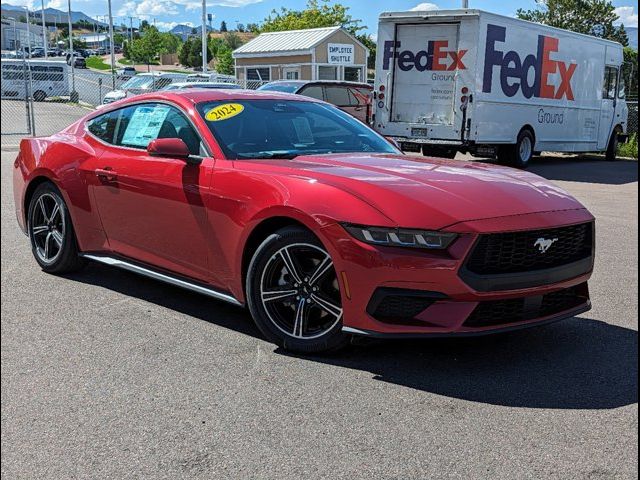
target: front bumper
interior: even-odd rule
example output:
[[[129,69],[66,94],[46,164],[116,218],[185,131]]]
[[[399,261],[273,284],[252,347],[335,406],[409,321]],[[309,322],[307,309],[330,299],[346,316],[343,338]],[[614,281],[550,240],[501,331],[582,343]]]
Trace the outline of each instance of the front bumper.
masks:
[[[579,314],[591,308],[587,284],[592,272],[592,263],[581,273],[565,279],[528,288],[517,288],[494,291],[482,291],[475,289],[462,279],[460,272],[479,234],[542,229],[592,222],[593,218],[586,209],[559,211],[475,221],[456,225],[446,230],[458,232],[460,236],[447,253],[398,248],[380,248],[362,243],[348,236],[340,225],[329,225],[322,230],[333,258],[343,297],[343,325],[346,332],[363,335],[391,337],[470,335],[480,335],[547,323]],[[502,301],[522,301],[528,305],[560,294],[573,289],[580,289],[580,298],[565,309],[538,310],[536,314],[515,318],[504,317],[504,321],[470,325],[466,323],[480,306]],[[382,289],[432,294],[434,300],[408,322],[393,322],[382,320],[372,312],[371,301]]]

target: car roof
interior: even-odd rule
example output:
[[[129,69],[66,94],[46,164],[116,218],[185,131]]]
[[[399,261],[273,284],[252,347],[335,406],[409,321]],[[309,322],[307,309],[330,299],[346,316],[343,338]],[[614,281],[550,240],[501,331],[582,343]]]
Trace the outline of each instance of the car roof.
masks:
[[[278,84],[276,85],[289,85],[293,86],[295,85],[302,86],[314,84],[323,85],[352,86],[350,87],[369,88],[373,88],[372,86],[366,83],[338,80],[275,80],[264,85]]]

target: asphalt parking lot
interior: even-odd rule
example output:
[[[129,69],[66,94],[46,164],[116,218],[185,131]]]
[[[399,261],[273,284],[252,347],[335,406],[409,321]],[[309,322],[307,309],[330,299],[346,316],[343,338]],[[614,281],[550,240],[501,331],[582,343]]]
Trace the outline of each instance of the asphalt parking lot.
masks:
[[[71,276],[57,277],[41,273],[31,255],[28,242],[15,223],[11,181],[13,152],[1,152],[2,298],[2,479],[65,478],[285,478],[412,479],[441,478],[532,478],[637,479],[638,163],[629,161],[615,163],[570,159],[540,159],[530,169],[554,181],[582,200],[597,217],[598,264],[591,285],[594,308],[581,316],[541,328],[484,338],[381,343],[357,346],[336,356],[303,358],[288,355],[261,338],[246,311],[97,264]]]

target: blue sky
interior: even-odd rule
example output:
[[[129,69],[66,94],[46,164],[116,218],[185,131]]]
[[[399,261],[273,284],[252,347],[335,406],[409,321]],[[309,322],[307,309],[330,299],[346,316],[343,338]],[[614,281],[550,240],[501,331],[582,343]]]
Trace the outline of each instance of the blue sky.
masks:
[[[179,23],[198,24],[200,20],[201,0],[112,0],[117,23],[122,23],[128,15],[151,21],[155,20],[158,27],[165,30]],[[258,22],[265,18],[273,9],[279,9],[283,6],[295,9],[303,8],[307,0],[207,0],[208,12],[215,16],[214,26],[219,27],[220,21],[225,20],[229,27],[234,27],[237,22],[245,24]],[[420,2],[416,0],[396,0],[392,1],[370,0],[342,0],[341,3],[350,7],[350,11],[354,18],[361,19],[370,33],[375,34],[378,13],[389,10],[402,11],[411,9],[420,4],[423,9],[434,9],[459,8],[461,0],[432,0],[428,2]],[[469,0],[471,8],[477,8],[507,15],[513,15],[518,8],[535,8],[535,0]],[[638,18],[638,2],[631,0],[614,0],[613,4],[617,7],[623,23],[629,26],[637,26]],[[107,14],[107,0],[72,0],[72,10],[81,11],[93,17]],[[66,0],[46,0],[44,5],[66,10]],[[36,8],[40,8],[40,0],[7,0],[12,4],[29,4]]]

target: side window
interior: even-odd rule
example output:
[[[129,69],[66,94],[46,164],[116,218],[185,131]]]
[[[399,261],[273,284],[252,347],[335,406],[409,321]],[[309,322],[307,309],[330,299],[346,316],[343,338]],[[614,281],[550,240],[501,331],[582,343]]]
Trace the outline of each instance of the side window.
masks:
[[[166,86],[171,84],[172,80],[169,78],[160,78],[155,81],[155,88],[156,90],[161,89]]]
[[[624,73],[623,75],[622,71],[619,79],[618,90],[618,98],[621,99],[625,99],[626,97],[626,87],[624,77]]]
[[[154,104],[150,103],[131,106],[121,110],[117,124],[116,144],[125,147],[145,149],[151,141],[160,138],[179,138],[184,141],[192,155],[202,155],[200,139],[189,122],[179,110],[166,104]]]
[[[87,128],[90,133],[107,143],[113,143],[117,117],[119,112],[109,112],[109,113],[95,117],[88,122]]]
[[[617,95],[617,86],[618,70],[616,67],[606,66],[605,69],[605,73],[603,83],[603,99],[615,99]]]
[[[337,106],[350,106],[351,102],[350,101],[348,88],[336,86],[330,86],[325,87],[326,95],[326,101]]]
[[[306,87],[299,93],[302,95],[312,98],[320,100],[324,100],[323,95],[323,90],[322,86],[316,85],[312,85],[307,87]]]

